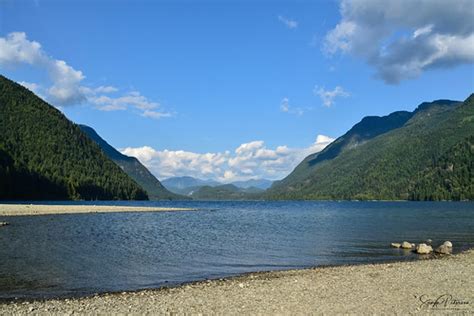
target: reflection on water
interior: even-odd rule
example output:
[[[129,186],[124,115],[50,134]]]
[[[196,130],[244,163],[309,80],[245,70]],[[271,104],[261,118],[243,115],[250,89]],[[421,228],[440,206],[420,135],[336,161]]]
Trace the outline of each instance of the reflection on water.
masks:
[[[451,239],[457,251],[474,246],[474,203],[382,202],[114,202],[107,204],[130,205],[151,205],[198,208],[198,212],[126,213],[111,213],[5,217],[0,217],[0,221],[6,220],[12,224],[0,229],[0,298],[85,295],[98,292],[131,290],[170,285],[209,278],[216,278],[254,271],[301,268],[314,266],[415,259],[417,255],[402,250],[389,248],[390,243],[403,241],[420,242],[430,238],[436,244]]]

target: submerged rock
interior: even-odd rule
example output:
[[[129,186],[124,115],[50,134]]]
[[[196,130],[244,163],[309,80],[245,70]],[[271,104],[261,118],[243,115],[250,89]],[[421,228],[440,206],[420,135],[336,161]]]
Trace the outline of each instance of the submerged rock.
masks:
[[[428,245],[431,245],[432,243],[432,239],[427,239],[425,243]]]
[[[401,248],[406,249],[410,249],[412,248],[412,244],[406,241],[405,241],[401,244]]]
[[[451,242],[450,241],[446,241],[442,244],[450,248],[454,247],[453,246]]]
[[[416,252],[419,254],[428,254],[432,252],[433,250],[434,249],[430,246],[425,244],[426,243],[420,243],[422,244],[418,244],[418,246],[416,248]]]
[[[451,254],[452,250],[452,247],[448,247],[448,246],[444,244],[442,245],[437,248],[436,248],[435,252],[441,254]]]
[[[399,243],[391,243],[391,247],[396,248],[400,248],[401,246],[401,244]]]

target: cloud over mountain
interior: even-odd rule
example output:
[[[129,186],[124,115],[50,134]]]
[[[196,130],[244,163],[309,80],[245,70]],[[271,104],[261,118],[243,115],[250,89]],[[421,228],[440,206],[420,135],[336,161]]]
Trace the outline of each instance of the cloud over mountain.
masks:
[[[213,153],[198,153],[183,151],[157,150],[148,146],[134,148],[130,147],[120,150],[124,154],[136,157],[159,178],[166,178],[176,176],[192,176],[197,178],[212,179],[225,182],[258,178],[280,179],[287,175],[306,156],[320,151],[335,139],[322,135],[318,135],[314,143],[305,148],[290,148],[286,146],[279,146],[273,149],[267,147],[263,141],[254,141],[242,144],[232,152],[228,151]]]

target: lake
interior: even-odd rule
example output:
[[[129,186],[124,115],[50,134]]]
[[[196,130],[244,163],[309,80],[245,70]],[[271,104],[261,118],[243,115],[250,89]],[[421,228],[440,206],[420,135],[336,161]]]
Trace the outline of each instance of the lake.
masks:
[[[89,295],[95,293],[114,291],[125,291],[175,285],[193,281],[226,277],[249,272],[306,268],[320,266],[417,259],[417,254],[389,247],[390,243],[403,241],[420,242],[430,238],[435,246],[447,240],[453,241],[455,251],[460,251],[474,246],[474,202],[299,202],[203,202],[176,202],[61,202],[57,204],[104,204],[119,205],[189,207],[198,210],[181,212],[109,213],[6,217],[0,215],[0,221],[8,221],[11,225],[0,228],[0,298],[39,298]]]

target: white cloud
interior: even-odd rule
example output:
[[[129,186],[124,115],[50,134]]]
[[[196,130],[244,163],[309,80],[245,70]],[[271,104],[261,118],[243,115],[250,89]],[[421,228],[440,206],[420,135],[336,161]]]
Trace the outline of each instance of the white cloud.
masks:
[[[289,99],[286,97],[282,99],[280,103],[280,111],[290,114],[295,114],[299,116],[300,116],[304,114],[304,110],[302,108],[298,107],[293,107],[289,105]]]
[[[28,41],[26,38],[26,34],[21,32],[14,32],[9,34],[4,38],[0,37],[0,65],[11,64],[20,64],[24,63],[29,64],[43,63],[47,58],[42,51],[41,46],[38,42],[32,41]]]
[[[64,61],[60,60],[49,60],[48,64],[49,72],[53,82],[53,85],[48,89],[48,93],[51,98],[53,103],[62,106],[77,104],[84,102],[87,99],[81,86],[81,82],[85,77],[82,72],[74,69]]]
[[[130,108],[138,110],[142,116],[157,119],[171,116],[171,114],[160,110],[160,104],[149,100],[138,92],[134,91],[121,96],[110,96],[106,94],[117,93],[118,89],[112,86],[87,87],[83,83],[85,76],[81,71],[75,69],[62,60],[58,60],[51,57],[46,54],[39,43],[28,39],[25,33],[21,32],[13,32],[4,37],[0,37],[0,67],[15,66],[21,64],[26,64],[36,68],[47,73],[52,84],[48,87],[43,87],[35,83],[31,83],[23,82],[22,84],[43,98],[44,98],[56,106],[60,107],[80,104],[86,102],[93,104],[98,110],[109,111],[126,110]]]
[[[280,110],[283,112],[289,112],[289,99],[285,97],[286,98],[283,98],[280,104]]]
[[[474,63],[474,2],[470,0],[389,0],[385,1],[375,0],[342,0],[340,4],[341,20],[326,36],[323,50],[330,55],[339,51],[352,54],[363,59],[376,69],[376,76],[391,84],[395,84],[405,79],[416,78],[425,70],[443,67],[450,67],[468,63]]]
[[[0,37],[0,66],[13,66],[21,64],[25,64],[39,68],[47,72],[53,84],[46,91],[46,97],[50,99],[53,103],[59,106],[64,106],[72,104],[80,103],[86,99],[80,85],[81,81],[85,78],[81,71],[76,70],[70,66],[64,61],[54,59],[45,54],[38,42],[28,40],[25,33],[21,32],[14,32],[9,34],[4,38]],[[35,90],[39,91],[41,88],[37,85]]]
[[[345,91],[342,87],[338,86],[337,86],[332,90],[327,90],[326,91],[324,87],[320,87],[316,86],[315,87],[313,91],[315,95],[319,95],[322,101],[324,106],[329,107],[330,107],[335,103],[335,99],[339,97],[348,97],[349,93]]]
[[[279,15],[278,18],[278,20],[284,24],[287,28],[292,29],[296,29],[298,26],[298,22],[294,20],[289,19],[283,16]]]
[[[161,112],[150,110],[144,110],[144,111],[141,115],[141,116],[151,118],[158,119],[166,117],[171,117],[172,115],[171,113],[167,112]]]
[[[120,151],[125,154],[136,157],[160,179],[175,176],[182,176],[186,175],[206,179],[214,179],[219,181],[228,182],[258,178],[281,179],[292,171],[304,158],[310,154],[318,152],[334,140],[328,136],[318,135],[314,143],[305,148],[290,148],[286,146],[279,146],[274,149],[266,148],[264,141],[254,141],[240,145],[232,152],[228,151],[215,153],[197,153],[184,151],[156,150],[148,146],[133,148],[125,148]]]
[[[20,81],[22,82],[17,82],[21,85],[25,87],[36,94],[38,94],[40,88],[38,84],[24,81]]]
[[[416,38],[422,35],[428,34],[431,33],[431,32],[433,28],[433,24],[429,24],[429,25],[416,29],[413,33],[413,38]]]
[[[119,90],[115,87],[111,86],[100,86],[94,89],[95,93],[113,93],[118,91]]]
[[[170,117],[172,113],[157,111],[161,106],[159,103],[150,101],[145,97],[135,90],[125,95],[118,97],[111,97],[103,95],[99,96],[92,95],[88,100],[95,105],[97,109],[104,111],[110,111],[125,110],[129,107],[133,107],[141,111],[141,115],[145,117],[153,118],[158,119],[164,117]]]

